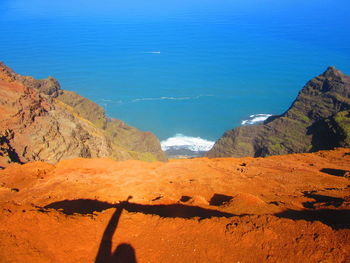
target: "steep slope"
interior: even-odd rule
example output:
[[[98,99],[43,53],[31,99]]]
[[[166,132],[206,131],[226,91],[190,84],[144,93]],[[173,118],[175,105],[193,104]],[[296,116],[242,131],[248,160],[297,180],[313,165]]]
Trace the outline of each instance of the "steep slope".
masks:
[[[310,263],[329,262],[350,263],[350,188],[349,184],[350,150],[344,148],[331,151],[325,151],[309,154],[296,154],[258,158],[228,158],[214,159],[202,158],[149,163],[131,160],[118,163],[110,159],[81,159],[65,160],[53,165],[41,162],[35,162],[22,165],[13,164],[0,172],[0,262],[48,262],[61,263],[158,262],[251,262],[306,262]]]
[[[350,146],[349,140],[350,130],[349,122],[350,104],[350,78],[338,70],[333,67],[329,67],[323,74],[309,81],[299,93],[297,98],[286,112],[279,116],[273,116],[266,120],[264,124],[251,126],[241,126],[227,132],[216,142],[214,146],[207,154],[208,157],[221,157],[262,156],[286,154],[291,153],[312,152],[341,146],[346,147]]]
[[[3,64],[0,64],[0,119],[1,123],[0,134],[0,166],[4,167],[13,162],[25,163],[30,161],[39,160],[55,163],[60,160],[78,157],[92,158],[97,157],[111,157],[118,160],[139,159],[151,161],[160,160],[165,160],[165,156],[161,149],[159,141],[152,133],[140,131],[117,120],[108,120],[103,109],[93,102],[75,93],[60,89],[59,83],[53,77],[43,80],[37,80],[17,74]]]
[[[122,149],[127,150],[129,157],[126,159],[139,159],[149,161],[161,160],[162,161],[166,160],[165,154],[160,147],[160,142],[154,134],[150,132],[142,132],[136,128],[128,125],[122,121],[114,118],[107,118],[105,112],[102,107],[74,92],[64,90],[60,90],[58,93],[57,99],[72,107],[77,114],[87,120],[93,123],[94,125],[103,130],[105,136],[110,140],[112,144]]]

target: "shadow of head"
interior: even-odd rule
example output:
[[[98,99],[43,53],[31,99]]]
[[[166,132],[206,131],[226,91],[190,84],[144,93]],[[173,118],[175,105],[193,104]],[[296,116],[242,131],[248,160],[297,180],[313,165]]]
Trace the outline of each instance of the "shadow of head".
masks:
[[[126,243],[120,243],[114,252],[112,258],[112,262],[115,263],[134,263],[138,262],[136,260],[135,252],[134,248],[130,245]]]

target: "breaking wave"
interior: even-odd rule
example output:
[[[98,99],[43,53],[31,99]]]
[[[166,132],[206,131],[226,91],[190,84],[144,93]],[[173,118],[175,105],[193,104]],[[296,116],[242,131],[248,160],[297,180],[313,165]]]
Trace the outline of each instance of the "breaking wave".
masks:
[[[138,98],[131,101],[135,102],[144,101],[148,101],[165,100],[189,100],[192,98],[190,97],[160,97],[156,98]]]
[[[161,52],[159,51],[146,51],[148,52],[144,52],[142,53],[149,54],[161,54]]]
[[[200,94],[202,95],[192,96],[184,96],[180,97],[170,96],[152,97],[134,98],[136,99],[127,100],[129,99],[121,100],[115,100],[107,99],[103,98],[98,100],[99,101],[102,103],[109,104],[113,104],[132,103],[148,101],[159,101],[166,100],[175,101],[190,100],[194,100],[199,99],[203,97],[212,97],[215,95],[204,95]]]
[[[182,134],[177,134],[173,137],[171,137],[165,140],[161,141],[161,147],[163,151],[180,150],[188,150],[194,152],[206,152],[210,150],[213,146],[215,142],[213,141],[206,140],[199,137],[194,137],[186,136]]]
[[[270,114],[253,114],[255,115],[251,115],[250,114],[249,119],[245,120],[244,119],[241,123],[241,125],[252,125],[260,123],[264,121],[271,116],[273,116]]]
[[[191,97],[192,96],[177,97],[169,96],[155,97],[137,98],[132,100],[132,102],[149,101],[167,100],[187,100],[198,99],[202,97],[211,97],[214,95],[197,95],[199,96],[195,96]]]

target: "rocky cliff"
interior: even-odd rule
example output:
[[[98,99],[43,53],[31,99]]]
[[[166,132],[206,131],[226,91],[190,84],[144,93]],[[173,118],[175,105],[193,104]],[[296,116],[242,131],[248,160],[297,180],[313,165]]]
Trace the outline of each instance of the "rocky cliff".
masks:
[[[0,167],[4,167],[12,162],[25,163],[31,161],[40,160],[53,163],[63,159],[78,157],[111,157],[118,160],[137,159],[151,161],[167,159],[161,149],[159,141],[151,132],[142,132],[135,128],[127,125],[121,121],[107,118],[103,109],[95,103],[73,92],[62,90],[57,80],[51,77],[43,80],[37,80],[31,77],[19,75],[2,63],[0,65]]]
[[[251,156],[255,157],[293,153],[312,152],[320,150],[331,149],[335,147],[350,147],[350,78],[338,70],[333,67],[329,67],[324,73],[309,81],[300,92],[298,96],[291,106],[286,112],[279,116],[273,116],[269,118],[261,125],[243,126],[233,129],[227,132],[216,142],[214,146],[207,154],[208,157],[226,157],[230,156],[234,157]]]

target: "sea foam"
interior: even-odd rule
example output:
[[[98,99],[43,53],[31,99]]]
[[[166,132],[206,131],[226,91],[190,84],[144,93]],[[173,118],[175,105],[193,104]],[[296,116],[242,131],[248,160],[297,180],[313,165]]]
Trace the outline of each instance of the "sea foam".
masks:
[[[175,101],[188,100],[192,100],[199,99],[203,97],[213,97],[213,95],[204,95],[200,94],[202,95],[192,96],[185,96],[181,97],[167,96],[155,97],[151,97],[137,98],[132,100],[132,102],[152,101],[168,100]]]
[[[250,114],[249,119],[245,120],[244,119],[241,123],[241,125],[252,125],[260,123],[264,121],[271,116],[273,116],[270,114],[253,114],[255,115],[251,115]]]
[[[186,136],[182,134],[177,134],[173,137],[171,137],[165,140],[161,141],[161,147],[163,151],[176,150],[182,149],[189,150],[195,152],[205,152],[210,150],[213,146],[215,142],[213,141],[206,140],[199,137],[194,137]]]

